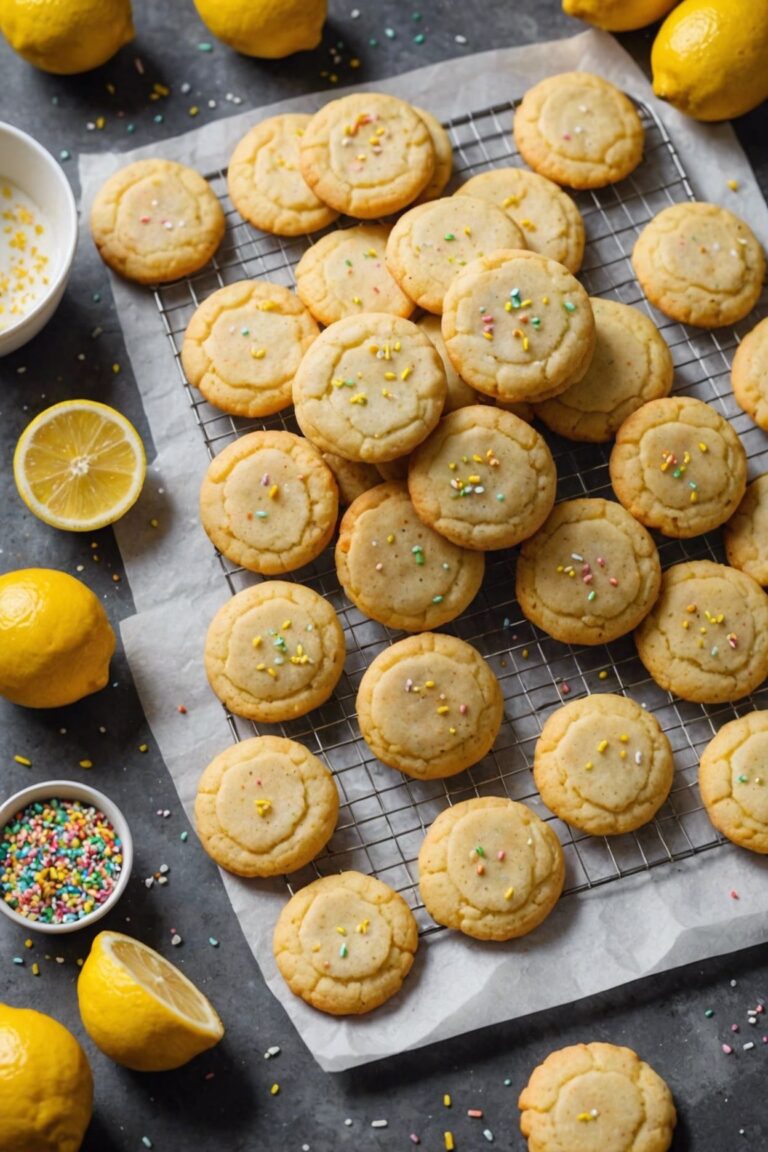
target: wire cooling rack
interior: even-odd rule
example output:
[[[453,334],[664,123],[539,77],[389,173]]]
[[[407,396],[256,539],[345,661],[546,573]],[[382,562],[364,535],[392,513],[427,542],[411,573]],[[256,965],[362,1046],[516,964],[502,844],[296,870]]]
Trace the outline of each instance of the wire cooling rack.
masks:
[[[419,899],[416,858],[427,827],[446,806],[476,796],[503,794],[529,805],[557,829],[567,860],[565,893],[574,893],[717,847],[722,843],[701,806],[696,780],[700,752],[723,723],[753,709],[768,707],[768,688],[734,704],[711,708],[687,703],[658,688],[637,658],[631,635],[607,646],[575,648],[555,641],[526,621],[514,599],[514,552],[489,552],[483,588],[467,611],[445,630],[475,645],[498,676],[505,700],[505,718],[493,751],[471,769],[447,780],[417,782],[379,763],[360,738],[354,700],[364,670],[374,657],[402,634],[371,621],[347,601],[337,579],[331,548],[315,562],[293,575],[317,591],[335,607],[344,625],[347,648],[346,670],[332,699],[309,715],[281,725],[258,725],[227,714],[234,740],[270,732],[300,740],[332,767],[342,803],[337,829],[328,847],[310,866],[286,880],[291,893],[318,876],[352,868],[374,875],[400,892],[412,907],[423,934],[438,931]],[[635,832],[611,838],[590,837],[556,819],[541,803],[532,777],[533,750],[545,718],[559,704],[593,692],[621,692],[653,711],[672,744],[677,769],[670,797],[653,821]],[[749,457],[751,477],[768,469],[768,439],[735,404],[730,385],[730,359],[739,339],[758,319],[755,314],[735,329],[695,330],[670,321],[649,307],[634,278],[629,258],[638,231],[665,206],[695,197],[667,133],[650,109],[638,103],[646,134],[645,162],[622,183],[574,197],[585,219],[588,242],[580,277],[590,295],[607,296],[643,309],[655,320],[670,347],[675,365],[675,389],[715,405],[740,435]],[[293,268],[312,241],[309,237],[288,240],[262,233],[242,220],[228,199],[224,169],[208,174],[227,216],[227,236],[213,263],[197,275],[155,290],[156,304],[199,428],[211,458],[239,436],[255,428],[297,428],[290,411],[257,423],[231,417],[210,406],[185,380],[179,356],[185,329],[195,308],[216,289],[243,278],[264,278],[293,288]],[[507,103],[452,119],[446,126],[454,147],[454,173],[449,192],[477,172],[520,162],[511,129],[514,104]],[[612,497],[607,465],[610,446],[571,443],[546,432],[558,470],[558,500],[588,496]],[[663,567],[688,559],[724,560],[718,533],[683,542],[657,537]],[[259,579],[220,556],[223,576],[233,594]]]

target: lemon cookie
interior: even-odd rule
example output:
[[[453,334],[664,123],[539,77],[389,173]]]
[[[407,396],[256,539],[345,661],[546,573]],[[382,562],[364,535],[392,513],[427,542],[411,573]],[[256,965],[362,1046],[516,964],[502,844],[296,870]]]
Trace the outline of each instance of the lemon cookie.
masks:
[[[403,214],[395,224],[387,240],[386,255],[387,266],[401,287],[420,307],[437,314],[442,313],[445,293],[459,271],[475,258],[498,249],[526,248],[522,231],[504,211],[485,200],[468,196],[460,197],[450,196],[413,207]]]
[[[426,313],[416,321],[417,325],[427,336],[437,350],[444,368],[446,377],[447,391],[443,412],[444,416],[459,408],[478,403],[481,399],[476,391],[459,376],[448,355],[442,336],[440,316]]]
[[[738,509],[724,527],[724,543],[729,564],[749,574],[761,585],[768,585],[768,473],[764,473],[748,486]]]
[[[381,483],[381,475],[375,466],[360,462],[347,460],[332,453],[324,452],[322,457],[336,479],[339,491],[339,501],[341,505],[349,506],[360,494]]]
[[[556,470],[549,448],[536,430],[513,414],[491,406],[475,405],[462,408],[445,417],[426,441],[411,456],[407,485],[417,513],[424,521],[452,542],[463,547],[486,550],[510,547],[536,532],[551,512],[556,492]]]
[[[345,657],[344,633],[335,611],[326,599],[308,587],[283,581],[264,581],[238,593],[219,609],[208,628],[204,657],[206,673],[213,691],[232,713],[260,722],[276,723],[301,716],[322,704],[330,697],[342,674]]]
[[[357,711],[361,734],[378,760],[417,779],[435,779],[453,775],[482,759],[492,747],[503,716],[503,696],[497,679],[478,651],[460,639],[437,633],[421,633],[395,643],[376,657],[363,675],[357,695]]]
[[[726,209],[714,204],[685,202],[665,208],[642,230],[634,246],[632,261],[636,276],[649,301],[672,319],[700,327],[711,328],[734,323],[746,316],[758,300],[765,272],[765,258],[759,242],[747,224]]]
[[[727,838],[740,846],[762,854],[768,854],[768,711],[754,711],[725,724],[702,753],[698,776],[699,789],[707,813],[714,826]]]
[[[233,204],[243,218],[265,232],[291,237],[316,231],[332,224],[339,214],[317,197],[301,174],[299,158],[299,142],[312,116],[308,114],[285,113],[268,118],[252,128],[237,144],[230,160],[227,175],[228,191]]]
[[[194,273],[207,264],[217,249],[225,231],[225,217],[217,197],[205,179],[193,169],[175,162],[158,159],[135,161],[122,168],[107,180],[95,197],[91,212],[91,232],[101,258],[114,270],[129,279],[147,284],[166,282]]]
[[[618,695],[598,694],[573,701],[558,709],[548,717],[536,746],[534,760],[534,778],[542,800],[555,815],[575,827],[593,835],[613,835],[631,831],[650,821],[667,798],[673,782],[674,766],[670,744],[655,717],[630,699]]]
[[[297,293],[320,324],[328,325],[345,317],[367,312],[384,312],[407,318],[413,313],[414,303],[403,291],[385,264],[385,248],[389,231],[385,226],[374,224],[365,224],[347,229],[338,229],[321,238],[304,253],[295,270]]]
[[[746,453],[738,436],[724,418],[712,407],[692,397],[675,396],[649,402],[635,412],[619,428],[609,464],[612,485],[619,500],[638,521],[669,536],[689,538],[713,529],[726,521],[737,508],[745,492],[747,475]]]
[[[237,743],[220,754],[210,763],[201,776],[195,801],[195,821],[198,834],[205,850],[222,868],[241,876],[269,877],[295,871],[309,863],[327,843],[334,831],[339,807],[338,792],[332,775],[322,762],[301,745],[291,740],[273,736],[261,736]]]
[[[457,617],[471,602],[479,590],[484,574],[485,563],[483,554],[456,546],[422,522],[413,507],[405,484],[393,482],[381,485],[365,493],[353,502],[341,520],[336,548],[336,566],[339,580],[347,596],[365,614],[389,627],[418,632],[437,627]]]
[[[600,188],[625,178],[636,168],[642,159],[644,136],[641,120],[632,102],[616,87],[599,76],[584,72],[569,72],[546,78],[527,91],[515,113],[514,136],[519,152],[532,169],[557,183],[580,189]]]
[[[639,658],[658,685],[686,700],[701,703],[719,703],[737,700],[755,690],[768,675],[768,596],[752,577],[740,571],[705,559],[676,564],[664,572],[660,595],[654,607],[634,633]]]
[[[671,1147],[676,1119],[676,1112],[669,1088],[657,1073],[630,1049],[603,1042],[570,1046],[551,1053],[533,1072],[519,1099],[521,1133],[527,1138],[529,1152],[625,1152],[666,1152]]]
[[[739,345],[734,356],[731,376],[734,396],[738,404],[763,431],[768,431],[768,316],[746,334]]]
[[[229,413],[249,417],[258,417],[272,414],[288,406],[292,399],[292,382],[303,354],[319,334],[318,326],[298,297],[283,286],[260,280],[242,280],[217,290],[196,309],[187,328],[181,350],[182,365],[190,385],[198,388],[211,404]]]
[[[285,431],[257,431],[243,436],[225,448],[209,465],[200,492],[200,512],[203,528],[221,553],[236,564],[266,575],[275,575],[294,570],[315,559],[332,538],[338,514],[338,489],[332,473],[316,448],[301,437]]]
[[[295,378],[293,390],[296,418],[304,434],[322,449],[350,459],[376,463],[392,460],[405,455],[426,437],[439,420],[446,395],[445,374],[438,353],[427,337],[411,321],[381,313],[364,313],[357,317],[349,317],[329,326],[305,354]]]
[[[604,499],[582,499],[558,503],[541,529],[522,545],[516,572],[516,593],[521,609],[528,618],[554,638],[565,643],[590,645],[610,642],[635,628],[651,609],[659,594],[661,574],[658,552],[650,534],[619,505]]]
[[[665,340],[650,318],[637,309],[610,299],[590,298],[596,326],[596,342],[594,355],[582,380],[557,396],[536,405],[536,414],[552,431],[574,440],[599,443],[613,438],[623,421],[646,402],[668,395],[672,386],[674,370],[671,354]]]
[[[401,210],[423,191],[433,176],[436,162],[434,146],[428,125],[409,104],[393,96],[379,93],[354,93],[328,103],[313,116],[300,141],[300,163],[303,176],[319,198],[336,210],[361,219],[374,219]]]
[[[419,887],[426,909],[436,922],[480,940],[507,940],[528,934],[549,915],[561,894],[565,873],[563,849],[553,829],[524,805],[502,797],[482,797],[460,802],[442,812],[429,828],[419,854]]]
[[[415,106],[414,109],[427,126],[433,146],[435,155],[435,166],[433,174],[429,182],[413,203],[415,204],[428,202],[441,196],[451,177],[453,165],[453,149],[450,138],[441,123],[430,112]]]
[[[587,370],[595,348],[595,325],[589,298],[580,283],[561,265],[535,253],[512,249],[502,250],[470,262],[451,283],[444,298],[442,331],[448,354],[462,378],[478,390],[503,401],[538,401],[554,396],[581,380]]]
[[[275,928],[273,946],[277,966],[291,991],[316,1009],[334,1015],[361,1014],[372,1010],[397,994],[411,968],[418,943],[417,925],[408,905],[398,893],[373,877],[350,871],[316,880],[296,893],[281,912]]]
[[[575,275],[580,269],[585,247],[585,230],[582,216],[574,202],[559,186],[545,177],[521,168],[505,167],[477,174],[456,190],[455,195],[465,195],[486,199],[503,209],[523,231],[527,248],[562,264]]]

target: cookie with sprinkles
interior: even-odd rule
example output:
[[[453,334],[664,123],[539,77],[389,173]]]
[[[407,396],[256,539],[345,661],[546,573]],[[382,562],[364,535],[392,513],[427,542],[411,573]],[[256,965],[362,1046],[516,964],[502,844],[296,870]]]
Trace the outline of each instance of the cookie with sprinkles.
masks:
[[[727,558],[730,565],[747,573],[764,586],[768,584],[768,473],[764,473],[747,487],[745,495],[735,513],[725,525],[723,534]]]
[[[278,575],[308,564],[320,554],[332,537],[338,514],[338,489],[332,473],[315,447],[303,438],[286,431],[266,430],[249,433],[230,444],[209,464],[200,492],[200,515],[203,528],[219,551],[234,563],[265,575]]]
[[[323,763],[298,742],[275,736],[261,736],[237,743],[218,755],[205,769],[200,779],[195,800],[195,823],[203,848],[223,868],[240,876],[267,877],[293,872],[305,866],[320,852],[333,834],[338,814],[338,791],[332,775]]]
[[[363,219],[374,219],[399,211],[414,200],[428,185],[434,174],[436,159],[431,133],[426,123],[408,103],[390,95],[370,92],[351,94],[326,104],[312,117],[300,141],[300,165],[304,178],[320,199],[338,211]]]
[[[645,226],[634,245],[632,262],[635,274],[649,301],[670,318],[687,324],[709,328],[735,323],[747,316],[759,298],[765,273],[765,257],[759,241],[746,223],[726,209],[714,204],[685,202],[666,207]]]
[[[426,909],[435,921],[477,939],[503,941],[528,934],[550,914],[561,894],[565,875],[564,853],[555,831],[526,806],[506,798],[487,796],[459,802],[443,811],[429,828],[419,853],[419,887]]]
[[[280,914],[274,931],[273,948],[277,966],[291,991],[316,1009],[334,1015],[356,1015],[371,1011],[397,994],[412,966],[418,943],[418,931],[415,919],[404,899],[381,881],[358,872],[349,871],[319,879],[304,887],[291,898]]]
[[[562,264],[575,275],[580,269],[585,247],[585,230],[582,216],[573,200],[556,184],[542,176],[523,168],[505,167],[490,170],[472,177],[457,189],[455,195],[466,195],[488,200],[505,211],[523,231],[527,248]]]
[[[206,673],[213,691],[231,712],[259,722],[275,723],[301,716],[322,704],[330,697],[342,674],[346,652],[343,630],[334,609],[327,600],[311,589],[295,582],[263,581],[238,593],[219,609],[208,628],[204,656]]]
[[[427,440],[414,452],[409,463],[408,488],[417,514],[433,529],[456,544],[471,549],[492,550],[514,546],[538,530],[552,511],[556,490],[556,468],[547,444],[533,427],[510,412],[487,405],[472,405],[456,410],[444,418]]]
[[[738,436],[727,421],[711,406],[695,398],[677,395],[647,402],[625,421],[618,430],[609,465],[612,485],[620,502],[642,523],[672,537],[689,538],[714,529],[728,520],[738,507],[746,490],[747,462],[745,450]]]
[[[386,251],[387,266],[402,289],[422,308],[437,315],[442,313],[445,293],[459,271],[475,258],[498,249],[524,249],[526,245],[522,231],[503,210],[483,199],[449,196],[410,208],[396,222],[387,240]]]
[[[482,399],[475,390],[460,377],[448,356],[442,336],[440,316],[425,312],[416,322],[421,331],[425,333],[439,353],[446,375],[447,393],[443,412],[443,416],[459,408],[478,403]]]
[[[590,73],[575,71],[547,77],[527,91],[515,113],[514,134],[516,145],[525,162],[536,172],[559,184],[578,189],[600,188],[623,179],[637,167],[643,157],[644,131],[639,115],[631,101],[615,86],[601,77]]]
[[[306,352],[294,380],[293,393],[296,418],[303,433],[323,451],[330,451],[345,458],[377,464],[404,456],[426,437],[439,420],[446,395],[445,373],[438,353],[427,337],[411,321],[382,313],[364,313],[359,316],[348,317],[329,326]]]
[[[262,280],[242,280],[219,289],[206,298],[193,314],[186,331],[181,351],[181,361],[189,383],[200,391],[210,403],[228,413],[248,417],[262,417],[279,411],[291,404],[293,379],[303,354],[319,334],[319,328],[300,299],[285,287]]]
[[[573,440],[589,442],[604,442],[613,438],[624,420],[645,403],[669,394],[673,382],[674,368],[669,348],[653,321],[640,310],[610,299],[590,298],[596,326],[596,344],[593,357],[584,377],[564,392],[535,406],[536,415],[554,432]]]
[[[616,835],[634,830],[651,820],[667,798],[673,782],[674,766],[671,747],[655,716],[627,697],[603,693],[572,701],[557,709],[547,718],[536,746],[534,758],[534,778],[542,800],[554,814],[571,825],[592,835]]]
[[[435,166],[433,174],[429,182],[412,204],[425,203],[441,196],[451,177],[453,166],[453,149],[449,135],[440,122],[429,112],[419,107],[414,107],[414,109],[427,126],[433,145],[435,156]]]
[[[168,282],[198,271],[212,258],[225,233],[225,217],[218,199],[207,181],[191,167],[158,158],[133,162],[120,169],[101,186],[93,202],[90,221],[93,238],[102,259],[115,271],[129,279],[147,284]]]
[[[384,312],[407,318],[414,312],[414,303],[399,286],[385,264],[385,249],[389,231],[385,226],[371,223],[333,231],[318,240],[302,256],[295,271],[297,293],[314,317],[324,325],[365,312]]]
[[[758,688],[768,675],[768,596],[751,575],[705,559],[676,564],[664,572],[658,601],[634,633],[638,655],[653,679],[663,688],[686,700],[701,703],[720,703],[738,700]]]
[[[671,1147],[676,1120],[673,1098],[664,1080],[631,1049],[604,1043],[571,1045],[551,1053],[533,1072],[519,1099],[521,1133],[527,1138],[529,1152],[550,1152],[562,1148],[577,1152],[666,1152]]]
[[[499,681],[476,649],[462,640],[444,634],[425,632],[394,643],[374,659],[362,677],[357,697],[357,712],[361,734],[380,761],[417,779],[433,779],[454,775],[482,759],[491,749],[503,717],[503,699]]]
[[[659,595],[661,571],[657,549],[648,531],[617,503],[597,498],[559,502],[540,530],[522,545],[516,572],[516,595],[524,615],[555,639],[565,643],[590,645],[608,643],[633,630],[651,610]]]
[[[740,406],[760,428],[768,432],[768,316],[744,336],[737,348],[733,360],[731,377],[734,396]]]
[[[338,213],[317,197],[300,173],[299,143],[311,118],[311,114],[285,113],[268,118],[254,126],[237,144],[230,160],[227,173],[228,192],[232,203],[244,219],[266,232],[291,237],[313,232],[328,226],[336,220]]]
[[[583,378],[592,358],[596,339],[595,324],[590,301],[584,289],[565,267],[536,253],[507,248],[471,261],[451,282],[443,303],[442,333],[450,359],[464,380],[481,392],[506,402],[543,400],[560,393]]]
[[[347,596],[365,614],[389,627],[418,632],[437,627],[457,617],[473,600],[480,588],[485,568],[484,554],[457,546],[422,522],[413,507],[405,484],[396,482],[379,485],[360,496],[348,509],[341,520],[335,556],[338,578]]]
[[[768,711],[753,711],[725,724],[706,747],[701,757],[698,776],[699,788],[704,805],[711,822],[725,837],[742,847],[761,854],[768,854]]]

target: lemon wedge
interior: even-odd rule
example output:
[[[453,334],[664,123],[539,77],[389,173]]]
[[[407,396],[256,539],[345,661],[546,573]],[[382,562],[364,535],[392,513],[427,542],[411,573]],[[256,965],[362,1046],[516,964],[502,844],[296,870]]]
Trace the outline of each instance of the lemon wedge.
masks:
[[[200,1053],[214,1046],[223,1036],[224,1028],[212,1005],[187,977],[161,955],[130,936],[105,930],[97,935],[79,976],[77,988],[80,1011],[84,1027],[98,1048],[117,1063],[138,1071],[162,1071],[178,1068]]]
[[[134,504],[140,494],[146,471],[146,460],[142,442],[135,428],[121,413],[106,405],[91,400],[68,400],[48,408],[31,421],[19,439],[13,459],[14,478],[21,498],[34,515],[56,528],[73,531],[93,531],[116,521]]]

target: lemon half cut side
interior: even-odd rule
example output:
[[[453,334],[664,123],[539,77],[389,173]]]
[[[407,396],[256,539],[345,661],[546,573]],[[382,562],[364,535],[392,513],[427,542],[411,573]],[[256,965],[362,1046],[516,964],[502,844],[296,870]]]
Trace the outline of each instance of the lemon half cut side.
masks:
[[[24,430],[16,447],[13,464],[14,477],[21,498],[33,514],[53,527],[73,531],[93,531],[116,521],[135,503],[141,491],[146,471],[146,460],[143,444],[135,428],[120,412],[99,402],[84,399],[64,401],[43,411]]]

